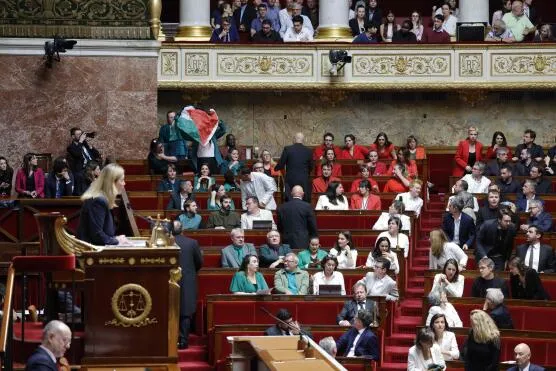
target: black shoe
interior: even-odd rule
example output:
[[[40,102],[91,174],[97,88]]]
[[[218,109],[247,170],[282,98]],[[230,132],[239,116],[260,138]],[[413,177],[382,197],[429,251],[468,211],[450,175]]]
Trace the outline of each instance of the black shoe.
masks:
[[[183,350],[188,348],[188,344],[186,340],[182,338],[181,337],[178,341],[178,349]]]

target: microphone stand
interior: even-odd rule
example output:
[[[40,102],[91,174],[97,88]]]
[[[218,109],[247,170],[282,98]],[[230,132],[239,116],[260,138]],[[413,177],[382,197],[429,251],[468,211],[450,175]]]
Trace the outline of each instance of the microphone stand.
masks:
[[[308,333],[301,329],[301,326],[299,326],[299,339],[297,345],[297,351],[304,351],[305,357],[308,358],[315,358],[315,349],[310,346]],[[290,328],[292,328],[290,324],[278,318],[271,313],[264,307],[259,308],[269,316],[278,322]],[[303,337],[307,337],[307,342]]]

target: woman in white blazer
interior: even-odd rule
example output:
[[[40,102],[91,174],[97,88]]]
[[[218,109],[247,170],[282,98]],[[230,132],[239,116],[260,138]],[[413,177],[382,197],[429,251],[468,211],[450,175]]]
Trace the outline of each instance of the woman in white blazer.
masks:
[[[339,182],[334,181],[329,183],[326,193],[323,195],[319,196],[315,210],[349,210],[348,199],[344,194],[344,190],[343,185]]]
[[[418,330],[414,346],[409,349],[407,371],[426,371],[431,369],[431,366],[436,365],[438,370],[446,370],[446,365],[439,346],[434,341],[434,334],[430,328],[425,327]]]
[[[439,313],[434,315],[431,319],[429,326],[434,333],[435,343],[439,345],[442,354],[445,361],[455,360],[459,359],[460,353],[457,343],[455,334],[448,329],[450,329],[448,325],[444,314]]]

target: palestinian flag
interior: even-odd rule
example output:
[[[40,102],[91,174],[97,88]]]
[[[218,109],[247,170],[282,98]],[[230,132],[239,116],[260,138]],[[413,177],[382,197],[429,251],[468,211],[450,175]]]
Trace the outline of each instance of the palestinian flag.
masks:
[[[191,106],[186,106],[176,118],[176,126],[181,133],[186,136],[186,139],[195,141],[205,146],[210,142],[218,127],[219,120],[215,111],[211,109],[209,113]]]

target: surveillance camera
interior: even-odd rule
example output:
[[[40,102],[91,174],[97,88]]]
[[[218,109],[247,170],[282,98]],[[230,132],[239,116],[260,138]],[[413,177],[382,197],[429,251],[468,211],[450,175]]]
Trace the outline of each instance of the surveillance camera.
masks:
[[[337,76],[338,72],[344,67],[346,63],[351,63],[352,57],[347,54],[349,53],[345,50],[329,50],[329,60],[331,64],[331,67],[329,71],[331,76]]]
[[[45,54],[44,58],[46,59],[46,65],[51,68],[54,60],[60,61],[59,53],[63,53],[67,51],[67,49],[72,49],[77,42],[76,40],[67,40],[56,36],[53,41],[46,41],[44,46]]]

